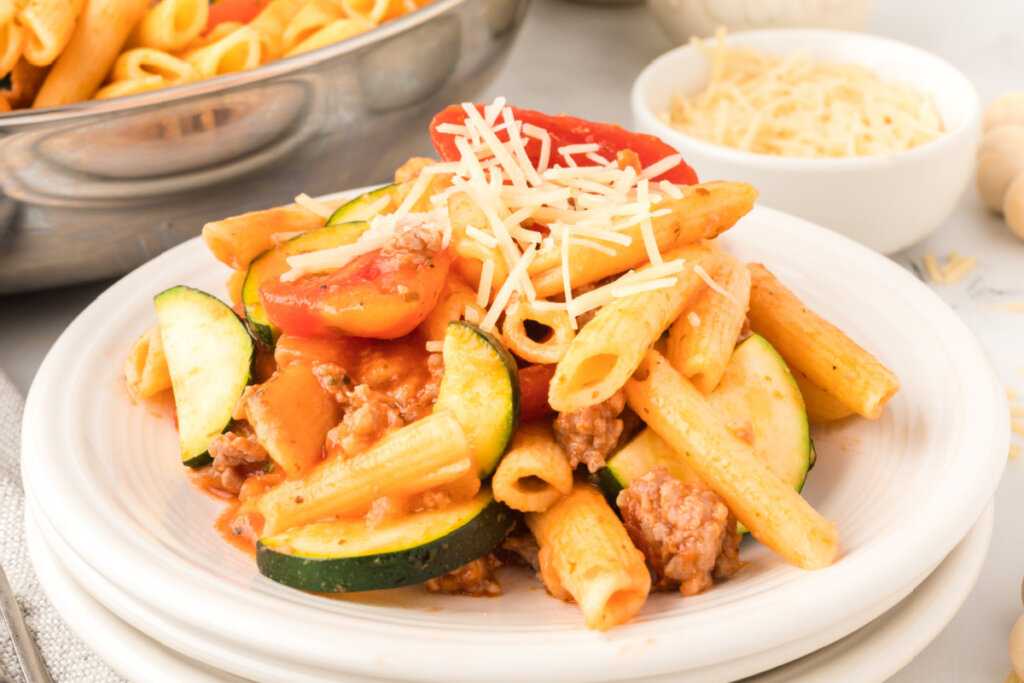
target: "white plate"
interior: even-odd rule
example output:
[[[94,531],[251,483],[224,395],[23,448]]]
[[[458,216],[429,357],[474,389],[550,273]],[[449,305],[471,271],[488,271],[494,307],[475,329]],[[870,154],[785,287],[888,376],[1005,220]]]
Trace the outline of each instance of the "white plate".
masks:
[[[732,580],[697,598],[654,595],[634,622],[604,634],[586,632],[575,607],[549,599],[530,580],[517,580],[503,599],[471,600],[429,595],[416,588],[331,600],[291,590],[258,576],[252,558],[228,547],[211,526],[221,505],[194,490],[177,460],[177,438],[171,421],[128,399],[118,378],[124,354],[133,339],[155,321],[150,297],[168,286],[186,283],[223,296],[226,272],[197,240],[183,244],[126,276],[83,312],[55,344],[39,371],[26,403],[24,441],[36,446],[23,460],[24,482],[68,546],[100,575],[159,614],[242,650],[279,652],[280,658],[314,667],[380,677],[466,681],[547,677],[564,681],[628,678],[701,668],[740,658],[755,658],[762,669],[783,663],[849,633],[892,606],[945,557],[990,500],[1005,462],[1009,436],[1006,398],[977,341],[957,317],[929,289],[897,265],[838,235],[779,212],[758,208],[723,240],[742,258],[762,260],[811,305],[839,325],[896,371],[904,387],[878,422],[852,421],[815,433],[819,459],[805,489],[806,497],[839,528],[840,554],[835,566],[814,572],[798,571],[755,543],[746,543],[742,552],[751,565]]]
[[[994,513],[991,504],[965,538],[928,578],[905,599],[874,621],[839,641],[788,664],[750,679],[746,683],[814,683],[825,679],[832,683],[882,681],[897,671],[925,648],[951,620],[971,590],[983,566],[992,532]],[[47,522],[37,523],[37,517],[26,509],[26,534],[30,556],[39,579],[48,596],[66,622],[83,640],[120,673],[131,680],[149,683],[175,683],[186,680],[195,683],[231,682],[240,679],[177,653],[158,640],[147,636],[110,612],[77,582],[83,574],[91,571],[81,563],[65,566],[63,559],[70,554],[50,547],[41,529]],[[654,679],[646,679],[643,683],[659,683]],[[666,681],[679,679],[671,674]],[[343,681],[336,674],[332,680]]]

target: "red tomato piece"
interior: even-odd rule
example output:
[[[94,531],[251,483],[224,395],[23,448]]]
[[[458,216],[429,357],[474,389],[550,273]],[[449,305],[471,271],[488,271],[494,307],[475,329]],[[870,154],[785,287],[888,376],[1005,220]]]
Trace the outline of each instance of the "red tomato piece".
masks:
[[[270,0],[219,0],[210,4],[207,25],[203,31],[204,35],[220,23],[229,22],[238,22],[246,24],[256,17],[263,8],[268,4]]]
[[[523,366],[519,371],[521,398],[520,418],[524,421],[539,418],[554,413],[548,401],[549,386],[556,368],[555,364]]]
[[[595,143],[599,145],[598,154],[608,159],[615,159],[619,151],[630,150],[637,154],[643,167],[647,167],[664,158],[679,153],[675,149],[655,136],[631,132],[618,125],[593,122],[562,114],[553,116],[534,111],[513,108],[514,119],[546,129],[551,137],[551,154],[553,160],[559,147],[578,144]],[[431,141],[444,161],[454,161],[461,158],[452,134],[440,132],[437,128],[442,124],[462,125],[468,116],[461,105],[451,105],[435,116],[431,123]],[[666,180],[676,184],[690,185],[698,182],[696,173],[684,161],[653,179],[657,181]],[[541,144],[535,139],[526,137],[525,148],[531,161],[536,165],[540,156]],[[497,133],[499,140],[508,141],[508,135],[504,130]],[[483,114],[484,105],[476,105],[477,109]]]
[[[304,337],[326,337],[343,335],[381,339],[398,338],[411,332],[423,321],[435,305],[452,260],[447,250],[431,253],[423,252],[421,258],[413,260],[397,260],[383,256],[381,249],[361,256],[334,272],[311,274],[290,282],[283,282],[278,278],[270,278],[259,288],[259,296],[269,320],[284,333]]]

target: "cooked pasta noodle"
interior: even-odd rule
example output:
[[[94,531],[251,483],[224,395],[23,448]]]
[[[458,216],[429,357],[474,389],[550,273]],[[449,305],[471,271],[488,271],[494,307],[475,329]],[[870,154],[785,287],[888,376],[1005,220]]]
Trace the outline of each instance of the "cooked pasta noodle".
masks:
[[[169,52],[181,49],[198,37],[206,26],[209,13],[209,0],[162,0],[149,10],[135,28],[129,38],[128,45],[148,47]]]

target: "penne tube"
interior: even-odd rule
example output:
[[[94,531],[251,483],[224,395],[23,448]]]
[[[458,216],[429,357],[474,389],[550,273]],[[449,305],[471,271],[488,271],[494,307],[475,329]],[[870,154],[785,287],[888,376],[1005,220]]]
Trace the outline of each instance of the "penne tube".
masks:
[[[25,31],[19,23],[15,20],[12,0],[1,0],[0,5],[0,78],[4,77],[11,73],[15,66],[22,57],[25,38]]]
[[[751,186],[744,183],[716,181],[682,188],[683,196],[680,200],[667,198],[657,205],[658,209],[671,209],[671,214],[655,217],[651,221],[658,248],[662,252],[684,244],[715,237],[731,227],[753,207],[758,192]],[[568,269],[571,287],[575,288],[648,263],[648,255],[639,224],[620,231],[631,240],[628,246],[609,244],[616,254],[596,259],[590,247],[570,243],[568,259],[563,268]],[[529,270],[538,298],[563,293],[564,287],[560,248],[554,247],[540,251]]]
[[[164,352],[158,325],[154,325],[145,331],[133,344],[125,361],[124,372],[127,388],[134,398],[148,398],[171,387],[171,380]]]
[[[642,553],[634,546],[620,520],[601,494],[588,484],[577,482],[570,494],[545,511],[527,513],[526,522],[540,547],[539,558],[542,578],[552,596],[565,600],[571,598],[578,603],[588,628],[602,631],[626,622],[639,612],[650,590],[650,576]]]
[[[458,277],[450,275],[445,281],[436,304],[419,328],[426,340],[443,341],[449,322],[467,319],[467,310],[473,311],[478,316],[475,320],[482,320],[486,311],[476,303],[476,293]]]
[[[38,66],[45,66],[54,62],[71,40],[79,14],[83,9],[84,0],[28,0],[18,13],[17,21],[24,29],[24,56],[31,63]]]
[[[188,54],[200,48],[215,43],[245,25],[241,22],[229,21],[219,23],[205,34],[201,34],[190,42],[179,51],[179,54]]]
[[[141,47],[125,51],[117,58],[112,69],[111,78],[113,82],[139,79],[154,75],[161,77],[168,87],[201,79],[197,69],[187,62],[158,49],[146,47]]]
[[[85,100],[93,95],[109,72],[130,31],[148,7],[148,0],[89,0],[80,15],[71,39],[56,61],[43,82],[34,102],[35,107],[57,106]]]
[[[388,15],[389,9],[393,0],[341,0],[342,5],[347,16],[352,17],[358,17],[375,24],[383,21]]]
[[[167,82],[159,75],[152,74],[130,79],[117,81],[101,88],[93,95],[93,99],[107,99],[147,92],[167,87]]]
[[[550,364],[559,362],[564,356],[576,334],[572,328],[568,313],[560,310],[547,310],[539,311],[528,301],[520,299],[507,308],[502,328],[502,339],[506,346],[517,356],[532,363]],[[531,339],[525,325],[529,321],[551,330],[543,339],[536,341]]]
[[[286,53],[307,39],[332,22],[344,16],[340,3],[329,0],[309,0],[295,15],[287,25],[282,35],[283,49]]]
[[[331,516],[358,516],[366,513],[374,500],[387,496],[406,497],[453,482],[474,470],[475,465],[466,436],[456,418],[448,411],[439,411],[389,434],[365,451],[348,459],[336,458],[326,461],[301,478],[285,481],[255,499],[256,510],[264,517],[263,535],[272,535],[296,525],[308,523]]]
[[[731,356],[746,318],[750,292],[750,274],[742,262],[729,254],[722,254],[720,266],[713,279],[723,291],[708,287],[696,296],[692,304],[671,326],[665,355],[671,363],[705,395],[714,390],[723,374]]]
[[[899,389],[899,381],[893,373],[836,327],[813,312],[761,264],[748,264],[752,278],[749,317],[752,330],[765,337],[777,350],[790,366],[805,373],[809,379],[856,413],[871,419],[879,418],[885,404]]]
[[[330,45],[363,33],[375,27],[375,24],[358,17],[353,17],[334,20],[286,52],[284,56],[292,56]]]
[[[531,424],[520,427],[507,452],[500,462],[493,476],[492,485],[495,499],[506,504],[513,509],[525,512],[541,512],[548,509],[564,496],[571,494],[573,483],[573,471],[565,454],[555,441],[550,426],[541,424]]]
[[[259,35],[261,64],[282,57],[284,53],[282,36],[287,26],[304,4],[303,0],[271,0],[248,25]]]
[[[800,390],[806,407],[809,423],[820,423],[836,421],[854,415],[853,411],[815,383],[802,371],[792,368],[792,375]]]
[[[242,26],[219,40],[196,50],[186,55],[185,60],[195,68],[203,79],[254,68],[260,64],[260,41],[258,33],[248,26]]]
[[[326,221],[323,217],[302,206],[293,204],[244,214],[207,223],[202,228],[202,238],[206,245],[218,260],[234,269],[247,269],[251,261],[265,251],[275,246],[274,235],[282,233],[303,232],[324,226]]]
[[[558,365],[549,390],[549,404],[557,411],[567,412],[600,403],[618,391],[643,360],[648,350],[705,284],[697,269],[714,270],[718,259],[716,251],[702,244],[690,244],[663,255],[666,262],[681,259],[685,260],[684,269],[675,276],[675,284],[614,299],[598,310],[594,318],[575,337]]]
[[[794,564],[806,569],[822,568],[833,563],[837,550],[836,529],[811,507],[792,487],[781,480],[747,443],[730,431],[700,392],[676,371],[666,359],[655,350],[650,350],[645,363],[624,386],[628,404],[652,430],[673,446],[677,455],[712,489],[721,496],[740,522],[761,542]]]
[[[128,45],[134,47],[148,47],[167,52],[175,51],[184,48],[201,34],[206,26],[209,13],[209,0],[162,0],[147,12],[129,36]]]
[[[15,64],[10,74],[11,90],[7,96],[13,108],[17,109],[31,106],[48,72],[48,67],[39,67],[30,63],[22,57]]]

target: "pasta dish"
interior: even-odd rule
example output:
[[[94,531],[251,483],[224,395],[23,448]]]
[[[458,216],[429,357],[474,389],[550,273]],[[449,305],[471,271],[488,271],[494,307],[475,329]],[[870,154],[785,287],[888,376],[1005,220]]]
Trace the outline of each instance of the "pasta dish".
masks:
[[[323,594],[423,584],[432,592],[500,596],[498,565],[520,565],[534,569],[552,596],[577,603],[588,628],[604,630],[632,619],[653,589],[695,595],[741,572],[740,539],[744,532],[805,570],[832,564],[839,546],[835,530],[799,493],[815,457],[808,424],[860,416],[875,419],[900,385],[892,373],[842,332],[809,309],[762,264],[740,262],[715,240],[751,210],[758,192],[742,182],[701,182],[677,153],[659,139],[611,125],[517,109],[500,99],[489,105],[452,105],[433,118],[430,135],[441,160],[414,158],[396,171],[395,182],[334,206],[300,195],[295,204],[207,223],[202,237],[216,258],[231,268],[229,304],[187,286],[172,287],[154,297],[158,322],[135,342],[124,367],[127,385],[138,398],[172,390],[183,461],[200,487],[229,501],[217,525],[233,543],[254,552],[260,574],[286,585]]]
[[[90,99],[104,99],[150,91],[253,68],[280,58],[301,54],[361,34],[386,21],[413,11],[430,0],[1,0],[0,5],[0,78],[9,78],[10,85],[0,98],[0,112],[29,107],[59,106]]]

